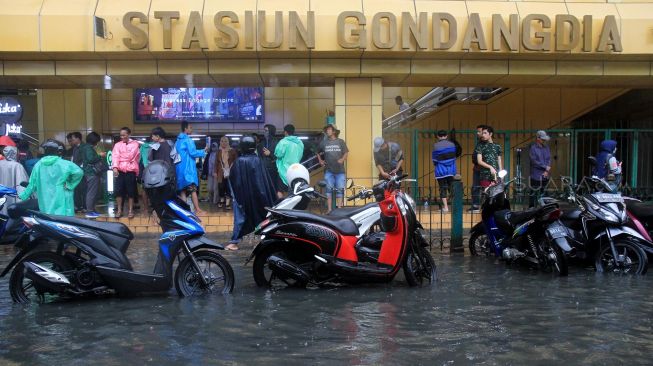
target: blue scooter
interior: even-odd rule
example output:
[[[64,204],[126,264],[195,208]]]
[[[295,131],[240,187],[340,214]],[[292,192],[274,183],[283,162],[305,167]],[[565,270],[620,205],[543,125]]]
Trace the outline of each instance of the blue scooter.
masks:
[[[472,228],[470,233],[469,250],[472,255],[482,255],[499,257],[507,262],[522,262],[541,269],[546,272],[554,272],[560,276],[566,276],[568,272],[567,257],[574,255],[574,251],[569,245],[566,239],[566,231],[559,219],[561,212],[557,204],[549,204],[542,207],[521,212],[510,211],[510,204],[506,194],[506,188],[511,182],[504,183],[503,179],[508,173],[503,170],[498,173],[498,178],[496,184],[486,188],[484,201],[482,205],[481,221]]]
[[[20,246],[25,244],[29,239],[28,230],[21,220],[14,219],[10,216],[16,216],[13,211],[20,210],[33,210],[38,211],[38,205],[37,200],[32,199],[24,201],[21,201],[13,204],[8,207],[8,215],[0,214],[0,245],[13,244]],[[7,197],[18,197],[17,189],[0,185],[0,210],[6,205]],[[20,185],[26,186],[26,182]]]

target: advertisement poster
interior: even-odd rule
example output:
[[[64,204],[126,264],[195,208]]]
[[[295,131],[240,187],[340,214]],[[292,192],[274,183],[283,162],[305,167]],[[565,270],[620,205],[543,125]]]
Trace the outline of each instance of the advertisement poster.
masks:
[[[208,122],[264,122],[263,88],[257,87],[244,87],[242,88],[151,88],[134,90],[135,116],[135,122],[177,122],[182,120]]]

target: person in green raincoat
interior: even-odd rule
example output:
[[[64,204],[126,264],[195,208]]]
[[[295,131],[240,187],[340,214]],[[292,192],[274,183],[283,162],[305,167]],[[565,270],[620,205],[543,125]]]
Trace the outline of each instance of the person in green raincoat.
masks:
[[[19,193],[20,200],[27,200],[35,191],[38,198],[39,210],[44,213],[49,214],[67,216],[74,216],[74,190],[84,176],[82,169],[72,162],[62,159],[61,156],[64,150],[63,144],[57,140],[49,139],[41,145],[45,155],[34,167],[31,174],[28,185],[23,192]]]
[[[304,152],[304,143],[295,135],[295,128],[293,124],[284,125],[284,137],[276,146],[274,153],[277,159],[276,162],[280,180],[277,185],[278,193],[277,191],[278,199],[282,197],[284,192],[288,190],[286,175],[288,168],[293,164],[300,162]]]

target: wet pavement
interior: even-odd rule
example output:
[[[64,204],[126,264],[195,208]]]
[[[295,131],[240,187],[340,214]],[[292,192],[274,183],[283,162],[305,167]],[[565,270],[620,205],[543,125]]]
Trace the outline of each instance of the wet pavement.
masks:
[[[512,268],[491,259],[447,256],[434,248],[433,252],[438,266],[439,282],[428,288],[409,288],[400,274],[391,284],[318,290],[287,290],[271,292],[255,288],[250,266],[242,267],[249,248],[245,246],[237,253],[225,253],[236,273],[236,287],[233,295],[180,300],[173,289],[167,296],[132,298],[109,298],[30,306],[13,305],[8,292],[7,277],[0,280],[0,365],[107,365],[130,364],[175,365],[331,364],[346,365],[467,365],[582,364],[587,365],[650,364],[653,353],[653,276],[631,278],[597,274],[585,269],[571,269],[569,277],[559,278],[526,269]],[[127,252],[136,270],[151,271],[156,255],[155,239],[139,238]],[[15,252],[12,247],[0,247],[0,268],[4,268]]]

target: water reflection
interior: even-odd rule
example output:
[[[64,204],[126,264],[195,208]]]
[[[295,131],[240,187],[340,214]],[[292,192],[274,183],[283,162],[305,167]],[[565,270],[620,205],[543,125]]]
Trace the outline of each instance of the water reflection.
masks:
[[[432,288],[411,289],[400,277],[392,284],[307,291],[287,290],[274,293],[257,289],[251,275],[251,266],[242,267],[247,251],[226,254],[234,267],[237,282],[234,295],[180,300],[172,290],[167,296],[124,299],[111,298],[26,307],[12,305],[7,288],[7,278],[0,280],[0,365],[29,364],[109,365],[150,363],[160,365],[264,364],[456,364],[623,364],[648,364],[653,350],[651,279],[604,276],[580,269],[572,270],[568,278],[557,278],[524,269],[506,268],[505,264],[484,259],[436,256],[441,281]],[[152,271],[156,248],[151,240],[134,243],[129,253],[135,269]],[[0,248],[0,267],[4,268],[13,255],[13,248]]]

